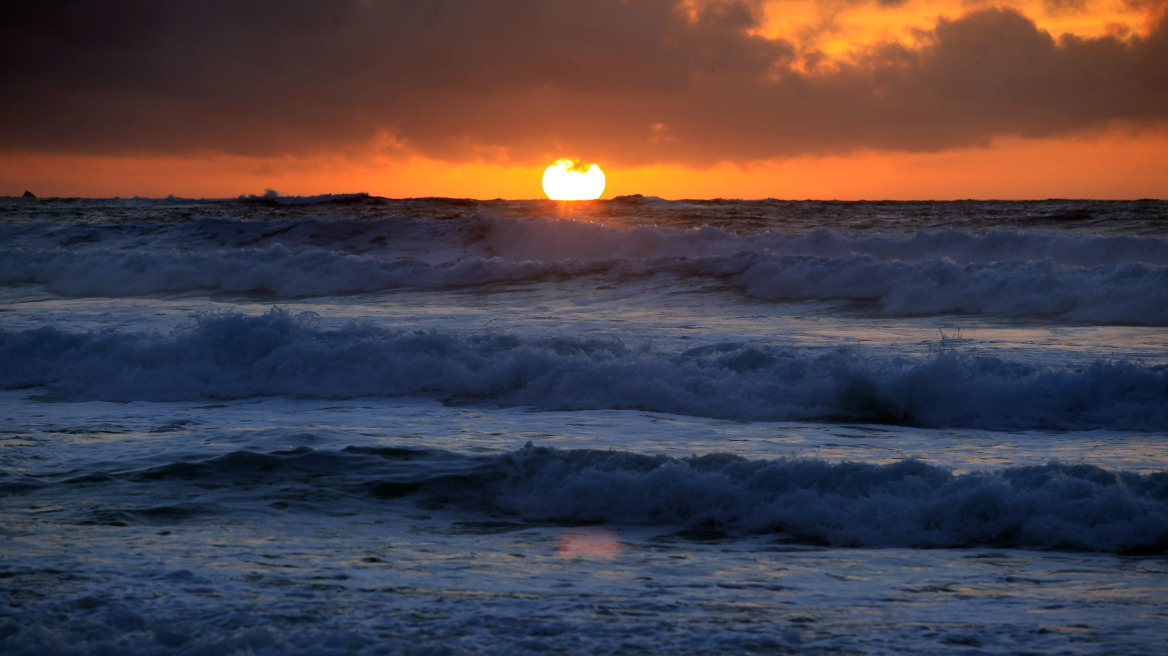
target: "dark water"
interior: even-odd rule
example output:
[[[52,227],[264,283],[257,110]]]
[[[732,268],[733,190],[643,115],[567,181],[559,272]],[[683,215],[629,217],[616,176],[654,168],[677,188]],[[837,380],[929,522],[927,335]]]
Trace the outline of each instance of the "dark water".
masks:
[[[585,203],[270,196],[235,199],[7,199],[0,202],[0,645],[5,653],[785,653],[1158,653],[1168,611],[1168,206],[1163,201],[911,202],[667,201],[639,196]]]

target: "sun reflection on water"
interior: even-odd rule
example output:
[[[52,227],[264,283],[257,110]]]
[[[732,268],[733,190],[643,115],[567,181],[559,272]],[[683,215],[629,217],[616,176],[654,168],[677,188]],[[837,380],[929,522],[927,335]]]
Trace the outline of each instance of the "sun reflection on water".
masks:
[[[556,548],[556,556],[567,559],[586,559],[615,560],[620,554],[622,549],[617,533],[607,529],[590,528],[588,529],[575,529],[567,531],[558,538]]]

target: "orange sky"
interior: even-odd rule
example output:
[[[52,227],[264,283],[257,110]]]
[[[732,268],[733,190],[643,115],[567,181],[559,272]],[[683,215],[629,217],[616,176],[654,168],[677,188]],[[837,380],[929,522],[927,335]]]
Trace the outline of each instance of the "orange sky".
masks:
[[[12,60],[0,83],[10,101],[0,115],[0,194],[227,197],[273,189],[290,196],[363,191],[387,197],[541,198],[540,177],[546,164],[565,155],[599,163],[608,177],[605,197],[637,193],[667,197],[891,199],[1011,198],[1168,198],[1168,57],[1162,0],[1043,0],[1002,5],[958,0],[881,3],[856,0],[559,2],[465,2],[457,15],[420,12],[417,4],[383,0],[325,3],[275,18],[247,13],[256,2],[208,2],[219,14],[182,16],[186,30],[168,34],[175,17],[128,2],[123,10],[52,22],[32,11],[0,31],[0,58]],[[235,32],[223,27],[223,11],[239,13]],[[376,32],[403,24],[400,40]]]

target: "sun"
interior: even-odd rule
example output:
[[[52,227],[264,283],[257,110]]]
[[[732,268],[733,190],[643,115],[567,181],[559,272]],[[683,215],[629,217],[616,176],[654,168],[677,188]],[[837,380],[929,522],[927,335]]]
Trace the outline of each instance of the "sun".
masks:
[[[559,201],[578,200],[592,200],[600,197],[605,187],[605,176],[597,164],[583,165],[574,160],[561,159],[546,168],[542,180],[543,189],[548,198]]]

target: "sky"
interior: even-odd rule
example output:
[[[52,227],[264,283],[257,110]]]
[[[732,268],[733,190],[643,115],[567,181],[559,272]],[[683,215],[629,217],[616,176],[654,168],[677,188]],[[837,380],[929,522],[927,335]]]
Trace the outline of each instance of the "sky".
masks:
[[[0,13],[0,195],[230,197],[273,189],[291,195],[358,192],[394,197],[540,198],[542,169],[564,156],[601,165],[609,182],[604,197],[638,193],[673,198],[907,199],[1168,198],[1168,0],[1021,0],[1007,4],[978,0],[208,0],[198,2],[7,0]]]

